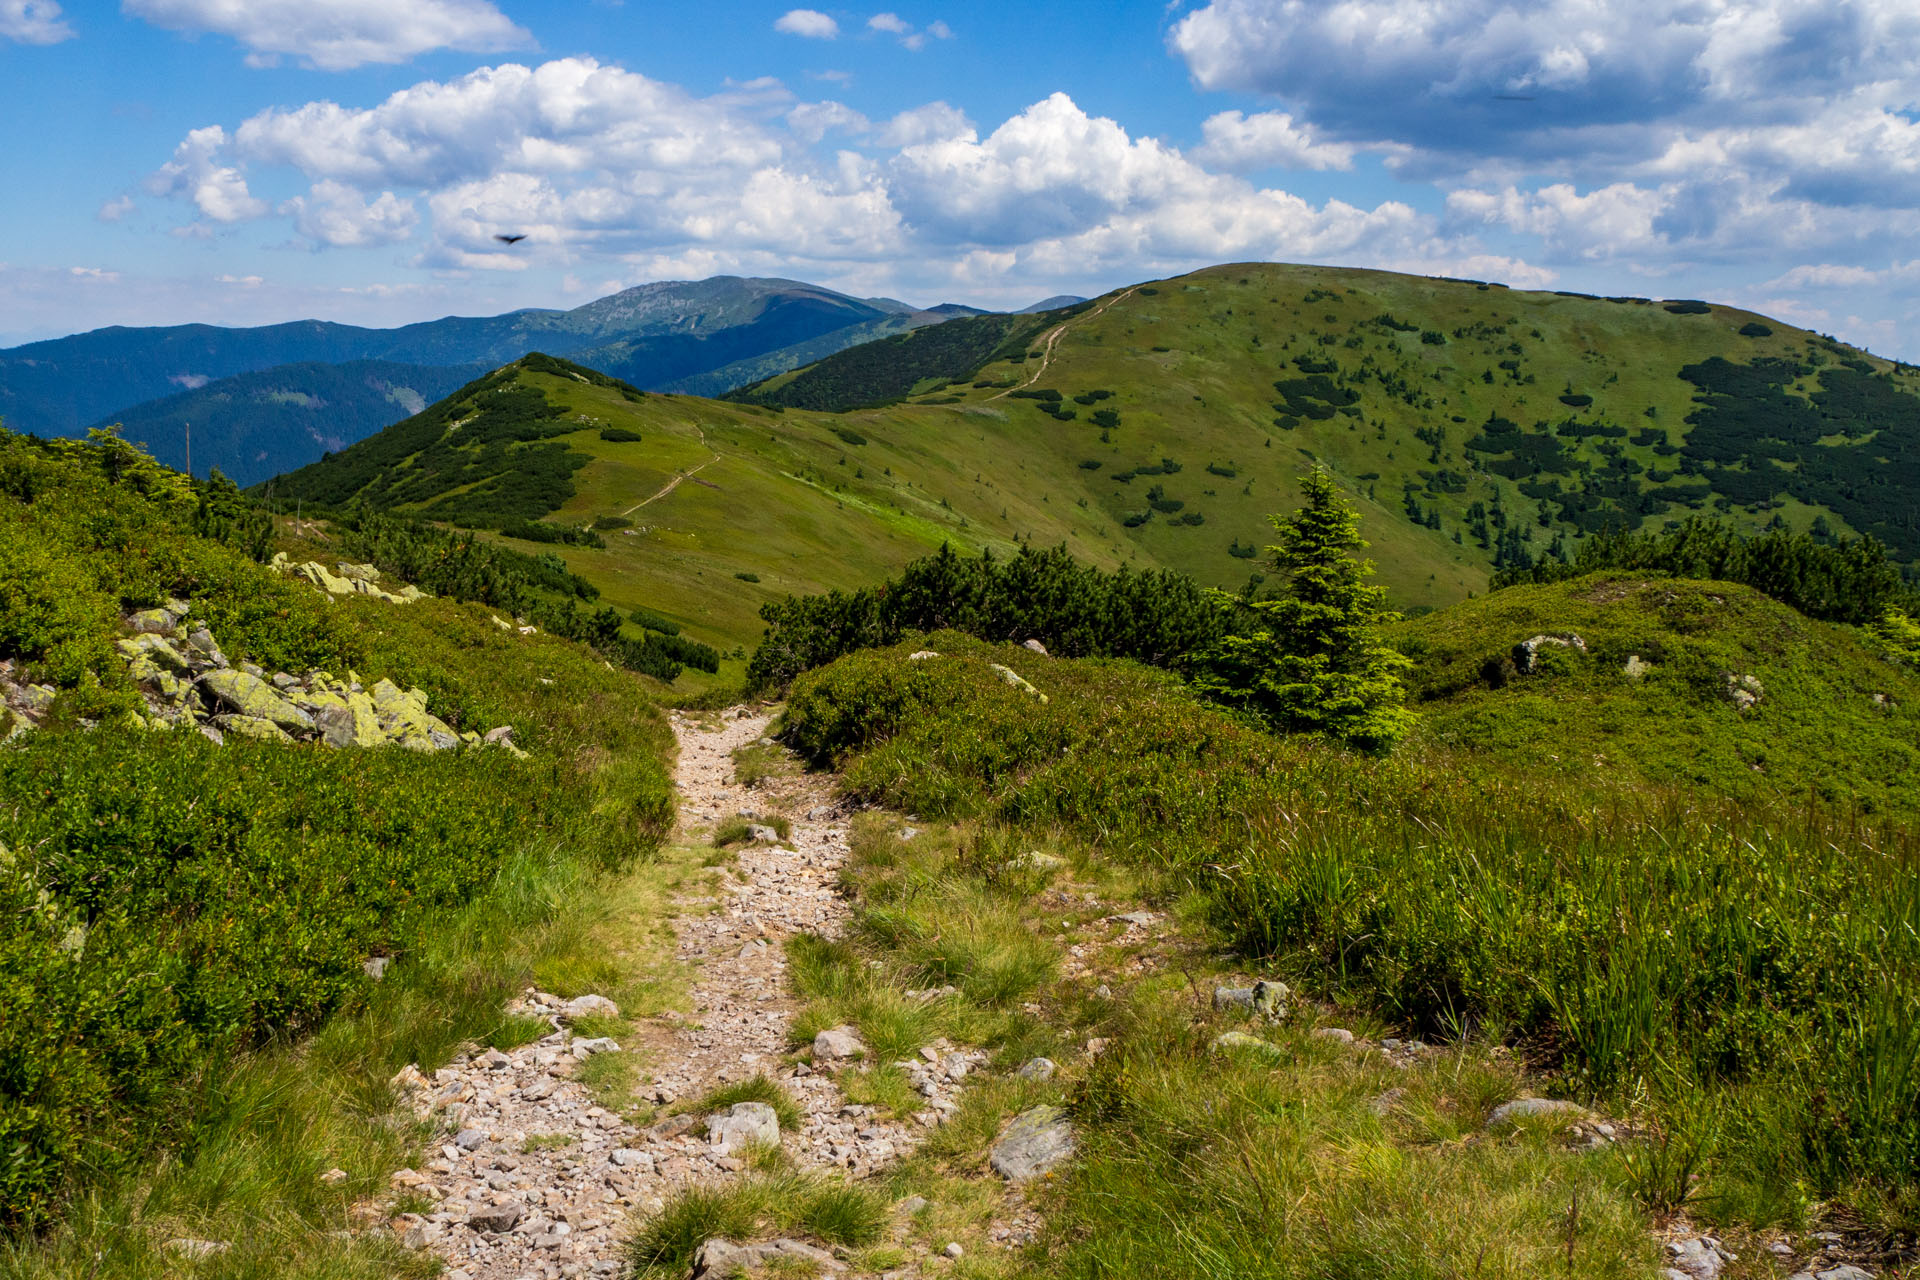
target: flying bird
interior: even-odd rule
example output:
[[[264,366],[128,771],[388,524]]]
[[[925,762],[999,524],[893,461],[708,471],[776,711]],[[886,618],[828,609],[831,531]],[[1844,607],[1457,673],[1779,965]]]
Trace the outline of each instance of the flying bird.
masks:
[[[526,234],[496,234],[494,238],[499,241],[510,246],[526,238]]]

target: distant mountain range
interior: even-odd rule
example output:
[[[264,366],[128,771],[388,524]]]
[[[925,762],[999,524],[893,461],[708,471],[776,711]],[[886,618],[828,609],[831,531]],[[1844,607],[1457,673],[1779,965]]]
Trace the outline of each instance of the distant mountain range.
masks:
[[[644,284],[569,310],[522,310],[491,317],[451,317],[387,330],[309,321],[242,329],[195,325],[143,328],[113,327],[0,351],[0,417],[10,429],[54,437],[116,422],[170,465],[185,465],[185,423],[194,426],[196,470],[217,466],[244,484],[302,465],[407,416],[483,372],[537,350],[562,356],[648,389],[714,394],[776,375],[854,345],[980,311],[953,303],[922,309],[890,299],[859,299],[801,281],[720,276],[703,281]]]

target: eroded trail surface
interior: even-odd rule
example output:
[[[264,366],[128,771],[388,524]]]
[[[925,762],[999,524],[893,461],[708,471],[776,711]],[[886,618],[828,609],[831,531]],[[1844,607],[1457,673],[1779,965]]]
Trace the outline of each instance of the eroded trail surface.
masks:
[[[552,1034],[508,1052],[481,1049],[461,1055],[431,1078],[401,1073],[415,1109],[444,1132],[420,1170],[398,1171],[394,1185],[434,1203],[393,1223],[409,1245],[439,1254],[453,1280],[505,1280],[619,1273],[627,1230],[684,1186],[742,1175],[738,1150],[693,1102],[712,1089],[764,1073],[792,1093],[804,1113],[799,1132],[779,1135],[794,1163],[864,1177],[892,1163],[956,1105],[957,1083],[929,1087],[927,1108],[903,1123],[875,1124],[867,1108],[847,1105],[830,1077],[787,1060],[790,1023],[797,1005],[786,979],[783,940],[799,932],[836,935],[849,917],[835,881],[846,852],[846,827],[822,777],[771,779],[754,793],[734,782],[733,750],[762,740],[770,716],[739,707],[717,719],[676,715],[681,844],[704,843],[715,824],[745,812],[776,809],[792,820],[788,839],[746,847],[715,895],[686,898],[676,921],[678,957],[692,972],[690,1013],[646,1020],[622,1044],[576,1024],[612,1013],[603,997],[589,994],[569,1001],[531,990],[509,1008],[549,1019]],[[666,1117],[641,1128],[601,1105],[575,1076],[586,1059],[603,1052],[643,1054],[638,1101],[658,1104]]]

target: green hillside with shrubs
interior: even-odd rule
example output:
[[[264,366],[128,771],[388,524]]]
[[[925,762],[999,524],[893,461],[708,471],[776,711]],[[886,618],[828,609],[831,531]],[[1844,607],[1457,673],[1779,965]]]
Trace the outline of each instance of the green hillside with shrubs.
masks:
[[[382,1122],[389,1075],[500,1027],[502,1001],[527,980],[527,940],[594,879],[649,857],[671,825],[670,736],[656,703],[664,685],[613,664],[622,649],[508,624],[492,605],[396,591],[331,597],[267,562],[277,542],[302,559],[389,559],[393,547],[291,539],[228,485],[192,482],[110,436],[52,443],[0,432],[0,680],[6,741],[0,755],[0,1218],[11,1260],[62,1274],[59,1250],[74,1248],[115,1274],[159,1274],[166,1226],[225,1215],[250,1227],[229,1263],[290,1274],[392,1275],[414,1267],[396,1247],[343,1245],[326,1234],[410,1147],[411,1136]],[[443,590],[503,600],[557,622],[577,603],[508,557],[427,555],[469,574]],[[335,1185],[315,1180],[324,1147],[354,1154],[355,1174]],[[298,1066],[276,1055],[296,1039],[306,1043]]]
[[[1240,263],[1137,286],[1042,317],[973,316],[853,349],[718,400],[640,393],[568,362],[530,356],[377,436],[258,488],[280,507],[337,510],[356,502],[542,543],[620,609],[651,608],[719,651],[729,680],[760,633],[757,610],[770,600],[874,582],[947,542],[964,551],[1058,545],[1092,565],[1176,570],[1210,586],[1242,587],[1268,539],[1267,515],[1298,503],[1297,476],[1320,462],[1359,508],[1382,580],[1402,609],[1438,608],[1484,590],[1491,574],[1576,555],[1588,538],[1704,516],[1750,534],[1775,525],[1831,542],[1870,533],[1911,573],[1920,545],[1910,494],[1920,482],[1920,373],[1751,313],[1695,301],[1603,298],[1341,268]]]

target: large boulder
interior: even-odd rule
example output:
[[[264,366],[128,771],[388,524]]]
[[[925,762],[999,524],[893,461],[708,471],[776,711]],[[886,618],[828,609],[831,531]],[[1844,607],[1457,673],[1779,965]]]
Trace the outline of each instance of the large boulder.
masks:
[[[238,716],[268,721],[286,732],[311,733],[316,727],[312,717],[291,703],[264,680],[242,671],[227,668],[206,672],[200,679],[202,690]]]
[[[401,690],[389,680],[382,679],[372,688],[371,697],[380,727],[391,741],[410,749],[432,752],[459,746],[459,737],[452,729],[427,711],[425,693],[418,689]]]

